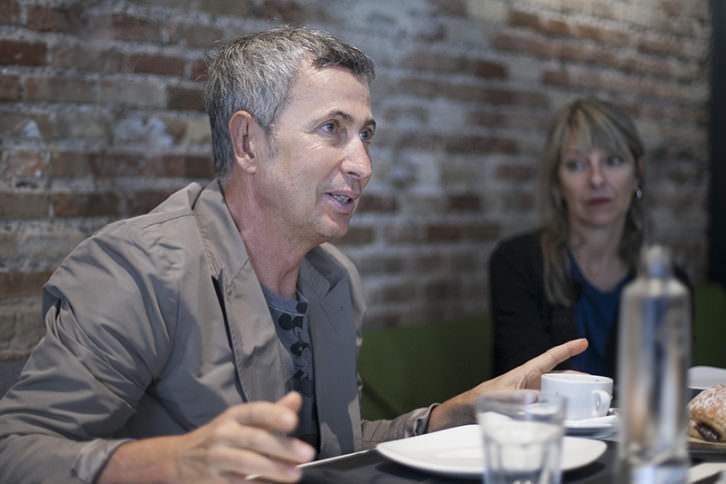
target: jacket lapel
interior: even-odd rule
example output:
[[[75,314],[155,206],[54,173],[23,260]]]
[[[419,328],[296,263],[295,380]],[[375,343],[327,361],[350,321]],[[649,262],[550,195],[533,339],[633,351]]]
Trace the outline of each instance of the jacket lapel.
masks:
[[[281,353],[282,349],[262,289],[249,259],[243,242],[225,203],[219,184],[215,181],[208,185],[195,204],[195,211],[206,254],[225,318],[239,383],[246,401],[264,400],[275,401],[285,394]]]
[[[360,442],[360,414],[357,394],[355,329],[351,304],[351,287],[339,265],[334,266],[337,277],[320,273],[327,268],[319,263],[327,263],[333,269],[332,258],[327,258],[321,248],[316,248],[302,263],[299,281],[302,292],[310,302],[309,312],[313,353],[316,401],[320,432],[320,458],[354,451],[356,442]],[[310,262],[314,257],[316,264]]]

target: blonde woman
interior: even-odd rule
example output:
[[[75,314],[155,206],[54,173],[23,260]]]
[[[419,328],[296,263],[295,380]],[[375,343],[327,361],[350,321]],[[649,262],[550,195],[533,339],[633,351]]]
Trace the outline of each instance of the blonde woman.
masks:
[[[566,106],[556,117],[549,131],[540,167],[539,182],[539,206],[543,210],[539,230],[516,236],[501,243],[490,258],[491,304],[495,329],[495,371],[500,372],[517,366],[552,345],[577,337],[589,339],[588,350],[565,363],[567,368],[612,377],[615,372],[615,348],[619,297],[623,288],[634,276],[638,254],[644,242],[645,219],[643,199],[645,191],[643,175],[644,163],[644,147],[633,122],[626,113],[613,104],[595,99],[578,99]],[[681,271],[676,272],[685,279]]]

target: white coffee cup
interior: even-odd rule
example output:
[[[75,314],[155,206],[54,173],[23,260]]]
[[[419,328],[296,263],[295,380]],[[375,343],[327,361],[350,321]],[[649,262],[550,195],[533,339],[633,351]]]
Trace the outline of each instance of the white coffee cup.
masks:
[[[610,377],[585,374],[567,373],[548,373],[541,376],[541,392],[559,395],[565,398],[567,402],[566,409],[566,420],[573,420],[600,417],[605,416],[609,409],[612,397],[613,381]]]

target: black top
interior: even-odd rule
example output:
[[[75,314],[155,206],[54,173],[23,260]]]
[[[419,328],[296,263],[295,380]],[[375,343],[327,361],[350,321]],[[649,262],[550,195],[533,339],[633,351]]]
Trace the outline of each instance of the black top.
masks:
[[[543,256],[540,243],[540,232],[536,231],[515,236],[500,243],[491,256],[489,265],[490,299],[494,328],[494,369],[497,374],[505,372],[544,352],[552,347],[578,337],[574,319],[575,305],[568,307],[548,302],[545,293],[543,275]],[[604,353],[609,366],[605,376],[615,376],[617,324],[613,324]],[[693,292],[687,277],[680,269],[675,268],[674,272],[677,278],[691,290],[691,302],[693,302]],[[570,362],[565,360],[557,369],[570,369]],[[576,296],[581,289],[576,283],[575,290]]]

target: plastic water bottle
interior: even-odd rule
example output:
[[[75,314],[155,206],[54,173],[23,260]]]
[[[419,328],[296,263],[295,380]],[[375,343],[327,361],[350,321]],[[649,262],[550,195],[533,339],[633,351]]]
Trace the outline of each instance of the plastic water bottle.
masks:
[[[690,296],[687,287],[674,277],[670,252],[661,245],[643,248],[637,277],[624,288],[620,303],[617,380],[616,384],[618,405],[620,409],[618,448],[619,482],[673,484],[686,483],[689,460],[687,443],[688,403],[687,372],[691,359],[691,317]]]

